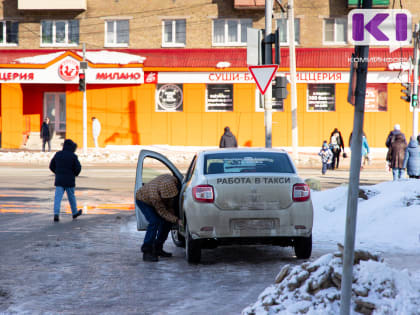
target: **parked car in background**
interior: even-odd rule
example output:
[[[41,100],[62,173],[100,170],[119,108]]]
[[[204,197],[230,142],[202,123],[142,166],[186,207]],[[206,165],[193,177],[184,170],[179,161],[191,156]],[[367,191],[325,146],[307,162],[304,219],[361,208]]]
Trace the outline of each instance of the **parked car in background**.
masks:
[[[201,259],[201,250],[214,248],[222,245],[245,244],[269,244],[283,246],[293,246],[297,259],[309,258],[312,250],[313,207],[309,187],[298,175],[295,167],[288,153],[283,150],[260,148],[241,148],[237,149],[220,149],[201,151],[194,156],[184,176],[164,155],[153,151],[145,150],[140,151],[136,176],[135,191],[152,176],[146,172],[145,161],[151,159],[161,165],[157,176],[163,171],[169,172],[178,178],[181,183],[177,214],[184,221],[184,226],[172,231],[172,239],[177,246],[185,248],[187,262],[198,263]],[[136,205],[137,230],[145,230],[148,223]]]

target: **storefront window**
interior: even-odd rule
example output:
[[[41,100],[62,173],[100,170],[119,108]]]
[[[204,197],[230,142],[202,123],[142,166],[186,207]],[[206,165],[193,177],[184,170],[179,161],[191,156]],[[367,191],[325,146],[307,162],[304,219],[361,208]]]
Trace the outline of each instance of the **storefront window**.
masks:
[[[233,84],[208,84],[206,92],[206,111],[233,111]]]
[[[307,97],[307,111],[335,111],[335,84],[308,84]]]
[[[366,87],[365,102],[365,112],[382,112],[387,111],[387,83],[377,83],[375,84],[371,83],[367,83]]]
[[[163,112],[183,112],[183,84],[158,84],[156,91],[156,111]]]

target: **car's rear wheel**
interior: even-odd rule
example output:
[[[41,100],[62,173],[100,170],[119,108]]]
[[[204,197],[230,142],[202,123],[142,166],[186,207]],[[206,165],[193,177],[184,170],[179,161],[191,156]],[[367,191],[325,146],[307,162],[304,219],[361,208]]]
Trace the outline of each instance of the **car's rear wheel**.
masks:
[[[308,237],[303,237],[295,238],[294,243],[294,248],[296,256],[299,259],[306,259],[310,257],[311,256],[312,248],[312,235]]]
[[[193,240],[190,233],[189,228],[187,223],[186,226],[186,238],[185,242],[186,246],[186,258],[189,263],[199,263],[201,259],[201,252],[200,241],[198,240]]]
[[[178,247],[186,248],[185,247],[186,242],[184,237],[180,234],[178,229],[174,230],[171,230],[171,235],[173,243]]]

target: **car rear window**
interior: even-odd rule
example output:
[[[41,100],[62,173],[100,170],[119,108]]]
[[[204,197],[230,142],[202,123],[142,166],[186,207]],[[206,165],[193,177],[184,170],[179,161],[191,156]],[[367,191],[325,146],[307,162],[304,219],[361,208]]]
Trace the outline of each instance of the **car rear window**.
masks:
[[[254,172],[265,173],[295,173],[294,169],[286,153],[262,152],[238,152],[236,153],[221,153],[207,154],[205,157],[204,170],[204,174],[242,173],[250,173]]]

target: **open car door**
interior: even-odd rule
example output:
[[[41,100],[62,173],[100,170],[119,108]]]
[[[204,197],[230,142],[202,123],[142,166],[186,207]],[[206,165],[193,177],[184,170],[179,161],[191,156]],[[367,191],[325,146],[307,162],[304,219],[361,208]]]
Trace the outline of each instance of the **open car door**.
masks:
[[[137,223],[137,230],[141,231],[147,229],[148,222],[137,205],[136,200],[136,194],[137,190],[143,186],[146,182],[150,181],[150,178],[154,176],[155,177],[162,174],[161,172],[156,172],[151,174],[144,171],[144,167],[145,159],[148,158],[153,159],[158,161],[165,166],[169,172],[177,178],[180,184],[183,182],[183,176],[179,170],[166,157],[161,154],[154,151],[148,150],[141,150],[139,154],[136,172],[136,178],[134,192],[134,201]]]

